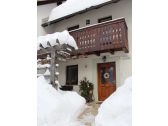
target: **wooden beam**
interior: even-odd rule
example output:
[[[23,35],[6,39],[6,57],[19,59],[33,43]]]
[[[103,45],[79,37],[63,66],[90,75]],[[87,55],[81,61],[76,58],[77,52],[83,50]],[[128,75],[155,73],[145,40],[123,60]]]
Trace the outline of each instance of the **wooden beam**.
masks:
[[[51,72],[50,79],[50,83],[57,89],[58,86],[55,84],[55,59],[56,55],[55,50],[51,50],[51,67],[50,68]]]
[[[40,47],[43,48],[44,48],[42,44],[40,42]]]
[[[67,46],[70,47],[66,44],[62,44],[64,45],[56,45],[51,47],[43,48],[37,51],[37,54],[41,55],[39,54],[51,53],[51,49],[57,51],[66,50]],[[74,49],[73,47],[72,49]]]
[[[60,43],[58,39],[56,39],[56,42],[59,46],[60,44]]]
[[[93,53],[97,56],[100,56],[100,52],[95,52]]]
[[[127,48],[122,48],[122,50],[126,53],[128,53],[129,52]]]
[[[71,46],[67,44],[62,44],[64,45],[57,45],[45,48],[43,48],[37,51],[37,57],[41,57],[42,55],[51,54],[54,50],[55,52],[57,57],[59,57],[63,59],[68,59],[66,58],[70,57],[70,55],[66,55],[66,54],[65,52],[65,55],[62,55],[56,52],[61,51],[67,52],[67,53],[71,54],[72,52],[76,52],[73,46],[72,48]],[[69,48],[73,51],[71,51],[66,48]],[[49,44],[48,42],[47,44]],[[73,53],[75,54],[77,53]]]
[[[51,45],[48,41],[47,44],[50,48],[51,46]]]

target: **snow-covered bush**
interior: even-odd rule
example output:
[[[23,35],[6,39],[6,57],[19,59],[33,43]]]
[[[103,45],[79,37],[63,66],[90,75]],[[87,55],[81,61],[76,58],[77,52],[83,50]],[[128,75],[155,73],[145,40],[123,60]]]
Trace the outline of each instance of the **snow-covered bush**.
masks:
[[[98,114],[95,119],[96,126],[131,126],[132,124],[132,97],[131,99],[132,91],[132,77],[128,77],[130,78],[127,78],[123,86],[119,87],[115,92],[102,103],[98,111]]]
[[[85,98],[87,102],[89,102],[93,101],[93,83],[92,83],[88,80],[87,79],[85,76],[84,79],[80,81],[80,85],[79,86],[80,90],[79,90],[81,94],[81,96]]]
[[[85,99],[79,95],[75,92],[66,91],[68,92],[66,92],[58,90],[60,91],[58,91],[51,86],[51,85],[47,83],[43,76],[40,76],[37,80],[38,88],[37,86],[38,92],[38,105],[37,112],[38,126],[69,126],[69,124],[73,123],[73,122],[79,115],[83,110],[85,106]]]

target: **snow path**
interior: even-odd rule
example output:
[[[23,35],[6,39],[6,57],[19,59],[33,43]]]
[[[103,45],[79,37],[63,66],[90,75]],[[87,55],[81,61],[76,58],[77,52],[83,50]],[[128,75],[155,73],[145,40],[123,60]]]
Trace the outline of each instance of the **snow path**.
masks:
[[[95,126],[95,116],[97,115],[99,106],[101,105],[95,102],[90,102],[92,103],[87,103],[85,109],[83,113],[79,116],[77,121],[80,122],[80,126]]]

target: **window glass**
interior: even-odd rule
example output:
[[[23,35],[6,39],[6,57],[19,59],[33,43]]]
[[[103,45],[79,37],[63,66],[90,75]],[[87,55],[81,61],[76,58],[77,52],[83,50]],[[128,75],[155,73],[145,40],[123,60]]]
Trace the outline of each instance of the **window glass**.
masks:
[[[107,16],[109,17],[105,17],[98,19],[98,23],[101,23],[107,21],[112,20],[112,16]]]
[[[103,68],[100,68],[100,72],[101,80],[101,84],[105,84],[106,82],[106,80],[104,76],[105,72],[105,67],[101,67]]]
[[[66,30],[71,31],[79,28],[79,25],[77,25],[75,26],[70,27]]]
[[[109,83],[112,84],[114,80],[113,75],[113,67],[109,67],[108,71],[109,73]]]
[[[78,83],[78,65],[75,65],[71,66],[67,66],[66,71],[66,84],[69,85],[77,85]]]
[[[90,20],[88,18],[86,21],[86,25],[89,25],[90,24]]]

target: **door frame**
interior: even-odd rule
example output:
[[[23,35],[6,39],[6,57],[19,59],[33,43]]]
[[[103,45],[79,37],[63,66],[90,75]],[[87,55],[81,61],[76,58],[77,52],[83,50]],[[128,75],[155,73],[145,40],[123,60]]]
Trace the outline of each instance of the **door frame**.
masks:
[[[115,66],[114,69],[115,73],[114,76],[116,83],[115,81],[115,85],[117,88],[117,84],[116,81],[117,83],[116,73],[117,75],[116,70],[116,62],[114,61],[110,62],[100,63],[97,63],[97,85],[98,97],[98,101],[102,101],[100,99],[100,89],[101,91],[100,86],[100,76],[99,78],[100,73],[99,69],[99,65],[104,64],[113,64]]]

